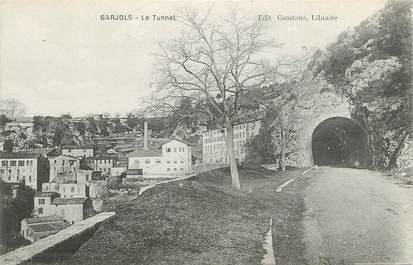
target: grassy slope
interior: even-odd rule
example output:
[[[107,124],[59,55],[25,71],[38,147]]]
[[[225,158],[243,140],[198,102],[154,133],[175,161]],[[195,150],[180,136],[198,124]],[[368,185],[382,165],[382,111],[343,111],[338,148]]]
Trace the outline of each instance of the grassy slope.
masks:
[[[114,219],[105,223],[79,250],[72,258],[63,263],[68,264],[206,264],[260,264],[264,252],[262,245],[264,235],[269,227],[268,221],[271,215],[274,220],[274,241],[277,264],[303,264],[303,246],[300,239],[302,233],[300,220],[303,203],[299,193],[305,183],[301,181],[294,182],[281,194],[275,192],[275,188],[286,180],[299,175],[301,171],[291,171],[283,173],[276,173],[260,168],[248,168],[240,171],[242,191],[236,192],[232,190],[228,170],[218,170],[202,174],[192,180],[160,185],[146,192],[142,196],[119,209]]]

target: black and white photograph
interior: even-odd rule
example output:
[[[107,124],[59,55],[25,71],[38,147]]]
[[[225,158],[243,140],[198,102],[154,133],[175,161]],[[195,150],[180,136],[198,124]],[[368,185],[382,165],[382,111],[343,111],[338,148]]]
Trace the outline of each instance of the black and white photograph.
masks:
[[[412,20],[413,0],[193,0],[0,0],[0,265],[105,265],[120,264],[153,265],[413,265],[413,143]]]

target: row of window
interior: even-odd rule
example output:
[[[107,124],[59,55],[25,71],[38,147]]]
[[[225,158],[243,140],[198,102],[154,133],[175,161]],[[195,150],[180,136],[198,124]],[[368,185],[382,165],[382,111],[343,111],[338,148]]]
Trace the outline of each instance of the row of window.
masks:
[[[215,143],[217,144],[208,145],[204,146],[205,151],[220,150],[226,150],[226,145],[221,143]],[[239,141],[235,141],[234,143],[234,147],[235,149],[239,148],[241,149],[245,146],[246,142],[245,140],[241,140]]]
[[[224,142],[224,140],[223,136],[216,136],[218,137],[206,138],[205,137],[205,142],[206,144],[209,143]],[[245,135],[247,136],[246,138],[252,137],[253,135],[253,133],[249,134],[248,131],[246,135],[245,132],[234,133],[234,142],[237,139],[245,139]]]
[[[98,164],[113,164],[113,160],[109,159],[108,160],[104,159],[102,160],[95,160],[95,163]]]
[[[151,162],[151,160],[150,159],[146,159],[145,162],[145,164],[150,164]],[[160,164],[161,162],[160,158],[159,160],[158,158],[155,162],[156,164]],[[169,160],[165,161],[169,164],[172,162]],[[174,162],[173,160],[173,163],[177,163],[179,162],[175,160]],[[136,160],[136,163],[139,164],[139,160]],[[184,163],[184,160],[181,160],[180,163]]]
[[[225,157],[223,158],[227,157],[227,152],[225,151],[219,151],[221,152],[216,152],[204,153],[203,158],[204,156],[204,160],[205,159],[211,158],[216,157],[214,158],[219,157]],[[238,150],[234,150],[234,155],[237,157],[244,154],[243,153],[243,152]]]
[[[26,180],[30,183],[32,182],[32,176],[28,176],[27,180],[26,178],[26,176],[22,176],[22,178],[20,179],[20,176],[18,175],[17,174],[17,178],[16,178],[18,182],[21,180],[23,180],[26,181]],[[11,181],[11,172],[9,171],[10,174],[8,175],[7,180],[10,181]],[[4,172],[0,172],[0,177],[1,175],[2,179],[4,179],[3,176]]]
[[[180,147],[178,148],[166,148],[166,152],[184,152],[185,150],[185,148],[184,147]]]
[[[25,173],[26,172],[25,168],[21,169],[23,171],[20,171],[20,168],[16,168],[18,169],[15,169],[15,171],[17,174],[18,176],[20,173],[21,172]],[[5,173],[6,171],[7,170],[2,168],[1,167],[0,172],[1,175]],[[27,172],[33,173],[31,172],[35,171],[31,168],[28,168],[30,169],[27,169]],[[12,169],[9,168],[8,171],[11,175],[12,172]]]
[[[173,172],[174,170],[175,172],[179,170],[177,168],[173,168]],[[167,168],[167,171],[170,172],[171,170],[171,168]],[[180,168],[180,171],[184,171],[184,168]]]
[[[252,122],[253,123],[249,123],[236,125],[232,128],[234,128],[234,131],[242,129],[251,129],[251,130],[255,129],[255,124],[257,123],[257,126],[259,122]],[[205,135],[211,135],[222,134],[222,131],[226,132],[226,128],[222,129],[219,129],[211,131],[205,133]]]
[[[33,166],[33,160],[13,160],[7,161],[9,160],[3,160],[1,164],[2,164],[2,166]]]

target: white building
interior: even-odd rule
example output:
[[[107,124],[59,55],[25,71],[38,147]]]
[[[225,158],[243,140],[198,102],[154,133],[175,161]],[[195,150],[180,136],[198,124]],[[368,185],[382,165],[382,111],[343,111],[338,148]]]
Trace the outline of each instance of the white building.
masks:
[[[9,183],[15,183],[24,181],[25,185],[37,190],[38,174],[38,154],[30,154],[4,153],[0,152],[0,176],[3,181]]]
[[[54,210],[54,215],[58,216],[62,218],[68,222],[68,223],[73,224],[83,220],[93,215],[93,208],[92,201],[88,198],[55,198],[52,202],[51,206]]]
[[[92,201],[88,198],[59,198],[59,194],[52,192],[36,192],[34,199],[34,215],[38,217],[44,217],[56,215],[62,218],[71,224],[75,223],[89,217],[93,215],[93,210]]]
[[[76,157],[80,158],[85,156],[86,157],[93,157],[94,155],[94,151],[93,146],[86,145],[84,146],[63,146],[62,149],[62,155]]]
[[[128,155],[128,170],[135,173],[138,172],[146,177],[161,177],[177,175],[184,175],[191,172],[191,164],[192,153],[190,144],[180,139],[173,139],[162,145],[161,149],[151,150],[137,150]]]
[[[55,192],[59,193],[61,198],[84,198],[89,196],[89,187],[84,183],[43,183],[42,186],[42,191],[45,192]]]
[[[103,174],[108,176],[111,175],[111,170],[116,163],[117,161],[117,156],[103,156],[99,157],[88,157],[88,159],[87,159],[90,165],[94,165],[93,166],[94,169],[102,172]]]
[[[54,207],[51,207],[52,200],[55,198],[60,197],[58,196],[60,195],[55,192],[36,192],[34,198],[34,203],[33,214],[36,216],[41,217],[54,215],[55,212]]]
[[[226,135],[226,129],[218,129],[214,130],[203,132],[203,163],[207,164],[228,163],[227,152],[227,148],[225,143]],[[247,141],[258,135],[261,127],[261,120],[252,122],[234,125],[234,135],[233,140],[234,152],[235,158],[240,162],[244,162],[246,155],[246,149],[245,149]]]

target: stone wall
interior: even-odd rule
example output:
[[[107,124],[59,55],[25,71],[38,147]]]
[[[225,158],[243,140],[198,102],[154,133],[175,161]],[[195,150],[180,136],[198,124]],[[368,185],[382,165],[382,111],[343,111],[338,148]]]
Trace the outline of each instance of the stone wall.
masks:
[[[317,93],[300,100],[297,112],[296,132],[297,132],[296,152],[289,157],[288,165],[299,167],[306,167],[313,166],[312,149],[312,135],[316,127],[325,120],[335,117],[351,118],[350,113],[350,104],[347,100],[332,92],[326,92],[322,93]]]

